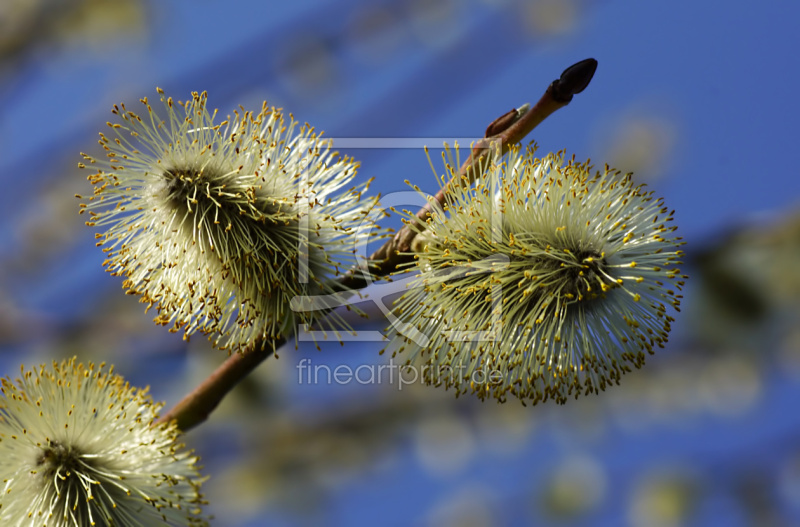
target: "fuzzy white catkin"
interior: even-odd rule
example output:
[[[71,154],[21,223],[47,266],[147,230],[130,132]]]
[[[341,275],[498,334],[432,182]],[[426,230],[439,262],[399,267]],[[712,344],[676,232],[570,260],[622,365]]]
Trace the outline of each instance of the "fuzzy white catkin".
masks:
[[[85,154],[81,167],[97,171],[89,177],[95,192],[80,206],[90,217],[87,224],[104,230],[96,236],[107,255],[106,270],[125,277],[124,288],[158,310],[156,321],[188,336],[198,331],[211,335],[216,346],[238,352],[257,342],[267,343],[297,335],[298,325],[318,322],[322,331],[352,331],[345,321],[334,312],[320,320],[312,311],[291,309],[291,299],[341,292],[334,278],[354,265],[357,249],[373,231],[376,199],[361,199],[366,186],[347,188],[359,167],[352,159],[333,153],[330,141],[321,138],[307,125],[298,127],[292,117],[287,125],[280,110],[264,104],[259,112],[239,111],[221,121],[207,107],[207,94],[195,92],[186,102],[177,102],[158,91],[163,105],[163,119],[144,97],[141,115],[121,105],[113,108],[119,122],[109,124],[110,134],[100,134],[105,159]]]
[[[509,395],[534,404],[551,398],[560,403],[581,394],[596,393],[619,381],[623,374],[644,364],[646,356],[666,343],[673,319],[667,308],[678,310],[685,277],[679,269],[682,239],[674,236],[673,214],[631,177],[607,167],[596,172],[591,165],[564,159],[563,152],[535,159],[533,149],[512,148],[503,162],[483,166],[476,184],[467,186],[450,185],[446,207],[435,207],[420,240],[414,268],[419,273],[395,305],[394,336],[386,349],[405,358],[428,383],[505,401]],[[447,180],[457,174],[458,162],[445,163]]]
[[[200,506],[205,503],[199,490],[203,480],[199,475],[196,456],[181,443],[174,423],[154,425],[160,406],[153,403],[146,391],[132,387],[110,369],[90,364],[85,366],[73,359],[27,370],[23,367],[19,379],[3,378],[0,393],[0,525],[11,526],[82,527],[92,525],[110,525],[132,527],[207,525]]]

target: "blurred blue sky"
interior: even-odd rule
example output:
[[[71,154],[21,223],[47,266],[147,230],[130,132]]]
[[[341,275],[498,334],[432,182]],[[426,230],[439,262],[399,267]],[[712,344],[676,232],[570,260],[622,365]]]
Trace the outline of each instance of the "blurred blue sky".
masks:
[[[588,89],[531,134],[544,152],[563,149],[577,157],[632,170],[672,207],[688,253],[720,240],[735,226],[771,223],[800,208],[800,175],[793,159],[798,139],[800,60],[798,56],[800,3],[787,0],[674,3],[577,0],[520,2],[504,0],[370,2],[363,0],[281,2],[189,0],[127,1],[125,11],[103,10],[104,17],[70,32],[39,36],[0,71],[0,211],[3,223],[0,246],[2,300],[52,327],[83,323],[97,312],[109,290],[120,297],[118,280],[104,275],[90,229],[57,224],[83,221],[75,214],[57,216],[62,207],[51,189],[63,189],[63,201],[77,213],[76,192],[86,192],[85,175],[76,169],[80,152],[93,149],[115,102],[135,107],[140,96],[156,97],[156,85],[178,100],[192,91],[208,90],[210,105],[227,114],[240,104],[255,109],[265,99],[334,138],[426,138],[442,140],[482,135],[487,123],[513,107],[536,100],[565,67],[590,56],[600,61],[596,75]],[[496,525],[532,523],[528,491],[516,491],[519,482],[546,473],[559,462],[552,452],[579,451],[598,459],[607,471],[609,495],[635,493],[638,480],[632,476],[650,467],[654,452],[724,482],[738,458],[752,456],[763,469],[780,471],[787,450],[796,449],[800,432],[797,383],[774,371],[759,403],[745,416],[734,421],[690,412],[677,428],[657,426],[639,434],[614,429],[598,441],[575,434],[564,446],[564,436],[552,431],[522,449],[516,458],[493,459],[481,445],[462,476],[480,490],[491,489],[492,510],[507,506]],[[434,522],[428,512],[456,483],[425,475],[409,446],[392,454],[402,461],[387,473],[368,474],[330,494],[326,519],[332,525],[404,525]],[[373,191],[385,194],[408,190],[404,178],[433,193],[437,186],[421,150],[343,150],[361,161],[360,182],[374,176]],[[751,525],[741,505],[716,487],[687,525]],[[45,356],[47,331],[15,338],[0,357],[0,374],[12,374],[28,356]],[[562,525],[637,525],[623,503],[610,498],[587,520]],[[138,381],[152,384],[156,397],[174,400],[178,393],[158,385],[186,365],[169,357],[158,359],[168,372],[129,370]],[[302,521],[279,512],[258,513],[249,525],[303,525]],[[35,230],[48,246],[31,249],[36,240],[25,226],[36,225],[38,216],[57,222]],[[184,350],[182,341],[164,332],[151,346]],[[800,519],[800,499],[787,505],[788,518]],[[337,401],[339,386],[310,399]],[[218,513],[218,526],[236,524],[229,511]],[[351,346],[354,356],[377,351],[377,346]],[[20,266],[19,254],[38,256],[35,264]],[[558,421],[557,411],[544,414],[545,424]],[[127,340],[118,344],[122,351],[137,347]],[[691,287],[683,306],[692,304]],[[206,448],[214,468],[214,449]],[[679,314],[678,331],[686,324]]]

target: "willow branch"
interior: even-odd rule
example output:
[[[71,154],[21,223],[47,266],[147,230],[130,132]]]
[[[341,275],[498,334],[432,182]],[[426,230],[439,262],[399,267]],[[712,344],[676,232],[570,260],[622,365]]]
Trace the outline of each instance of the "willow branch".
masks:
[[[532,108],[528,109],[528,105],[510,111],[495,120],[487,127],[484,138],[473,146],[469,156],[460,168],[458,174],[437,193],[434,200],[429,202],[416,213],[417,226],[406,225],[368,258],[367,266],[354,267],[340,278],[339,283],[344,289],[355,290],[364,288],[377,278],[388,276],[400,266],[413,260],[410,250],[413,240],[425,227],[425,221],[435,206],[443,206],[450,186],[465,184],[463,178],[472,183],[478,167],[484,166],[489,157],[498,153],[491,145],[499,145],[500,155],[505,154],[511,145],[517,144],[552,113],[568,104],[574,96],[584,90],[591,80],[597,67],[597,60],[589,58],[566,69],[559,78],[550,84],[540,99]],[[179,429],[186,431],[203,422],[233,388],[254,369],[284,343],[282,339],[268,344],[261,341],[254,342],[248,351],[233,354],[206,379],[160,419],[158,423],[176,421]]]
[[[552,82],[533,108],[527,109],[527,105],[509,112],[498,118],[487,127],[485,137],[473,146],[469,156],[460,167],[458,174],[439,190],[435,197],[416,213],[417,225],[407,224],[368,258],[368,268],[356,267],[348,271],[339,282],[349,289],[362,289],[371,283],[375,278],[387,276],[404,264],[414,260],[410,250],[414,238],[425,229],[425,221],[434,206],[443,206],[450,185],[461,185],[466,180],[472,183],[478,168],[483,165],[493,153],[492,145],[500,143],[501,155],[505,154],[511,145],[517,144],[550,115],[570,103],[574,95],[583,91],[591,80],[597,67],[597,60],[589,58],[582,61],[566,69],[559,79]]]
[[[156,422],[158,424],[175,420],[180,430],[186,431],[205,421],[226,395],[244,378],[285,342],[282,338],[271,345],[264,345],[259,341],[254,344],[246,351],[230,355],[215,371]]]

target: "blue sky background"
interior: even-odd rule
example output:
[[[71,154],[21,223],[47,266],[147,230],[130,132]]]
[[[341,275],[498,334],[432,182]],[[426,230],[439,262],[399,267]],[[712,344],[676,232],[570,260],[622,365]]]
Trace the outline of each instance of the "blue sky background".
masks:
[[[74,194],[88,191],[77,153],[92,150],[114,103],[155,96],[155,86],[182,100],[192,91],[208,90],[210,104],[226,114],[240,104],[255,109],[265,99],[334,138],[441,138],[480,136],[492,119],[525,102],[534,103],[565,67],[589,56],[600,62],[591,86],[531,134],[543,152],[558,150],[634,172],[672,207],[690,258],[722,243],[738,230],[769,229],[798,213],[800,178],[794,158],[798,137],[798,2],[711,2],[531,1],[395,2],[125,1],[112,8],[91,1],[31,2],[52,12],[18,37],[25,44],[4,58],[0,75],[0,263],[0,304],[3,316],[0,373],[13,375],[21,364],[65,355],[112,360],[133,382],[151,385],[155,397],[173,403],[222,358],[202,342],[186,343],[151,324],[134,299],[121,294],[119,280],[104,274],[91,230],[81,226]],[[378,361],[379,342],[286,353],[262,366],[255,380],[187,441],[199,450],[212,477],[207,487],[218,525],[465,525],[459,513],[476,525],[767,525],[800,523],[800,426],[798,374],[777,357],[797,357],[796,311],[785,308],[751,333],[731,331],[710,311],[698,278],[690,282],[671,347],[607,394],[585,403],[510,410],[448,400],[432,388],[416,389],[407,397],[383,386],[305,386],[294,379],[294,367],[302,357],[334,365]],[[374,176],[373,191],[385,194],[408,190],[404,178],[431,192],[437,189],[426,158],[418,149],[343,150],[361,161],[360,182]],[[273,434],[261,444],[252,434],[275,433],[275,427],[302,435],[303,426],[324,438],[284,464],[268,457],[270,448],[283,455]],[[343,435],[342,427],[364,408],[364,399],[374,402],[374,418]],[[0,27],[21,14],[13,7],[0,11]],[[563,486],[567,505],[554,507]],[[797,306],[790,292],[783,305]]]

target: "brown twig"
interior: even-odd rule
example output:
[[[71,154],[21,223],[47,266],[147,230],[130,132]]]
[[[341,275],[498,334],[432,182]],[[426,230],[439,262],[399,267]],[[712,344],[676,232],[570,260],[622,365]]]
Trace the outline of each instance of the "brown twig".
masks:
[[[460,167],[458,175],[445,185],[436,195],[434,201],[429,202],[417,212],[417,228],[407,225],[368,258],[369,269],[355,267],[342,276],[338,283],[345,289],[355,290],[365,288],[376,278],[388,276],[400,266],[413,260],[410,250],[415,236],[424,228],[426,219],[434,206],[443,206],[448,189],[451,184],[463,184],[462,175],[472,182],[475,172],[474,168],[482,165],[493,154],[492,145],[500,145],[501,155],[507,152],[510,146],[518,143],[551,114],[571,101],[574,94],[582,92],[591,80],[597,67],[597,60],[587,59],[566,69],[559,79],[552,82],[535,106],[528,110],[526,105],[519,109],[508,112],[491,123],[487,128],[485,137],[474,145],[467,160]],[[233,354],[196,388],[159,419],[158,423],[175,420],[180,430],[186,431],[206,420],[228,392],[284,342],[277,341],[266,345],[258,340],[248,351]]]
[[[586,59],[566,69],[560,78],[552,82],[535,106],[527,111],[513,110],[493,121],[486,130],[486,137],[474,145],[468,158],[461,166],[458,175],[439,190],[435,197],[417,212],[416,217],[420,220],[415,228],[407,224],[368,258],[369,270],[362,267],[353,268],[341,278],[340,283],[349,289],[362,289],[371,283],[374,278],[386,276],[395,271],[400,265],[413,261],[410,251],[413,240],[418,233],[425,229],[425,221],[434,206],[443,206],[448,188],[451,184],[462,184],[462,176],[466,176],[470,182],[474,180],[474,172],[473,167],[482,165],[493,153],[491,145],[501,143],[501,156],[508,151],[509,146],[518,143],[551,114],[569,103],[574,95],[584,90],[590,81],[597,67],[597,61],[593,59]]]
[[[233,354],[199,385],[157,421],[156,424],[176,420],[179,430],[186,431],[203,422],[231,390],[256,367],[274,352],[272,345],[265,346],[258,342],[245,352]],[[276,350],[284,342],[276,341],[274,345]]]

